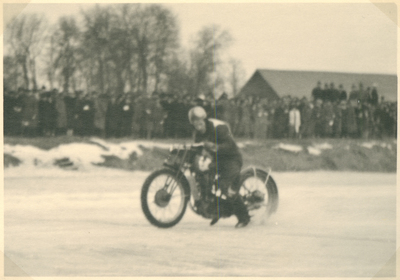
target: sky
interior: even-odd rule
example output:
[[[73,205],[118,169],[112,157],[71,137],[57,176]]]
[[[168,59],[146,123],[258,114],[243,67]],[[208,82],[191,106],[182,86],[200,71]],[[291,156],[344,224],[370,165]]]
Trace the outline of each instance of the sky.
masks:
[[[385,13],[375,5],[369,2],[353,4],[341,3],[329,3],[324,3],[188,3],[162,4],[171,9],[177,17],[180,28],[181,45],[188,47],[190,38],[204,26],[215,24],[229,31],[235,41],[225,54],[241,61],[245,70],[247,79],[257,69],[301,70],[397,74],[397,26],[391,18],[387,16],[388,13],[397,18],[397,7],[393,4],[387,4],[383,6]],[[27,4],[21,13],[37,12],[46,14],[51,23],[55,23],[59,16],[79,14],[80,9],[88,9],[92,4]],[[5,19],[12,15],[10,6],[6,6],[4,11]]]

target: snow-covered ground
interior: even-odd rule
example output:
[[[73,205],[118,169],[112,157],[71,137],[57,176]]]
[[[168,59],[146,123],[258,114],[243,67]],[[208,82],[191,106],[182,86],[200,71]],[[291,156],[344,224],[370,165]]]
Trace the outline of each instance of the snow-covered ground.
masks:
[[[225,219],[210,228],[209,221],[195,215],[188,209],[182,221],[171,229],[160,229],[150,225],[141,211],[139,199],[141,185],[149,173],[141,172],[132,172],[96,167],[79,171],[70,171],[57,168],[40,168],[24,165],[5,169],[4,202],[4,218],[5,276],[53,277],[58,276],[234,276],[315,277],[378,277],[395,276],[396,229],[396,174],[327,172],[291,173],[272,173],[280,192],[279,210],[265,222],[253,221],[247,228],[235,229],[236,218]]]

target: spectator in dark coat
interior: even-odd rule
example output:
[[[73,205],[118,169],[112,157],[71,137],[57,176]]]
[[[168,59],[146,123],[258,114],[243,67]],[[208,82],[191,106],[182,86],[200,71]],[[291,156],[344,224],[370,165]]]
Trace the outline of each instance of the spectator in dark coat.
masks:
[[[315,121],[315,136],[318,137],[323,137],[324,135],[324,125],[323,112],[322,105],[323,101],[321,99],[317,99],[314,106],[312,113],[312,119],[316,120]]]
[[[104,138],[106,134],[106,116],[107,112],[108,102],[106,95],[102,94],[98,96],[97,95],[94,99],[94,104],[93,102],[94,108],[94,123],[95,135],[99,136]]]
[[[8,113],[9,121],[9,131],[10,135],[16,136],[20,136],[22,132],[22,111],[23,101],[24,91],[21,87],[16,94],[12,94],[8,100],[7,101],[8,105],[11,109],[6,113]]]
[[[371,116],[368,103],[360,103],[356,109],[357,124],[358,132],[358,137],[363,137],[361,138],[367,139],[369,138],[369,134],[371,123]]]
[[[55,134],[58,135],[65,135],[67,130],[67,125],[68,121],[67,112],[65,101],[65,93],[63,93],[53,92],[53,97],[57,116],[56,125],[56,129]]]
[[[154,97],[153,109],[150,120],[152,124],[151,133],[148,137],[150,139],[155,137],[159,138],[163,136],[164,132],[163,131],[163,123],[166,116],[166,114],[161,105],[159,99],[156,95],[156,97]]]
[[[109,138],[115,138],[117,135],[118,126],[120,121],[119,106],[116,96],[112,95],[109,99],[107,106],[106,117],[106,124],[105,128],[106,132],[106,137]]]
[[[242,137],[250,138],[251,128],[251,106],[248,99],[243,99],[239,107],[240,120],[238,130],[238,135]]]
[[[376,84],[373,84],[372,90],[371,93],[371,97],[370,101],[371,105],[376,106],[378,105],[379,96],[378,95],[377,88]]]
[[[226,93],[223,93],[219,99],[218,99],[217,103],[216,118],[224,121],[230,124],[231,122],[231,113],[230,102]]]
[[[67,135],[71,136],[74,134],[75,120],[76,99],[76,93],[71,92],[64,96],[64,101],[66,109],[67,125]]]
[[[322,97],[322,93],[321,82],[319,81],[318,80],[317,85],[312,91],[312,97],[314,101],[318,99],[324,98]]]
[[[55,132],[57,117],[57,112],[55,107],[55,103],[52,96],[52,92],[44,92],[41,97],[39,101],[39,124],[40,130],[42,135],[47,136],[54,136]]]
[[[88,93],[84,95],[82,99],[78,100],[77,104],[76,113],[78,128],[78,135],[83,136],[92,136],[94,131],[94,111],[93,100],[91,99],[91,95]]]
[[[313,117],[313,110],[314,106],[312,102],[310,102],[307,100],[303,100],[303,105],[300,113],[301,117],[301,121],[300,134],[302,138],[311,138],[315,136],[315,120]]]
[[[328,83],[326,83],[325,82],[324,87],[321,94],[321,100],[323,101],[330,100],[331,96],[330,98],[330,91]]]
[[[331,82],[329,92],[329,98],[328,100],[332,102],[333,103],[334,103],[340,99],[340,91],[337,89],[336,88],[333,82]]]
[[[164,137],[169,138],[173,138],[175,135],[174,119],[173,97],[167,94],[161,98],[160,103],[162,107],[166,114],[166,115],[163,126],[164,133]]]
[[[354,83],[351,88],[351,90],[349,96],[349,100],[357,100],[358,98],[358,92]]]
[[[124,95],[119,103],[119,115],[120,115],[117,133],[117,137],[127,137],[131,135],[132,131],[131,132],[132,126],[132,122],[134,110],[131,100],[130,96],[126,95]]]
[[[333,137],[338,138],[340,138],[342,135],[343,114],[343,110],[345,107],[346,101],[343,100],[339,103],[337,103],[333,104],[334,117],[333,128]]]
[[[335,116],[332,103],[329,101],[325,101],[322,107],[322,112],[323,132],[323,137],[327,138],[328,137],[332,137],[333,129],[333,125]]]
[[[27,137],[32,137],[36,136],[38,121],[38,114],[39,116],[38,107],[38,93],[36,92],[29,91],[24,97],[22,100],[22,107],[21,118],[23,130],[23,135]]]
[[[346,107],[343,112],[343,119],[342,132],[345,137],[356,138],[357,136],[357,125],[356,114],[355,109],[351,101],[349,100],[346,105]]]
[[[286,104],[285,105],[282,99],[279,104],[277,106],[275,110],[274,117],[274,138],[280,139],[288,136],[289,115],[289,109]]]
[[[12,120],[12,114],[13,108],[12,103],[13,99],[12,94],[13,96],[13,92],[9,91],[6,89],[4,89],[3,108],[4,125],[3,130],[5,136],[10,135],[12,130],[11,122]]]
[[[255,118],[254,129],[254,138],[257,139],[261,140],[266,139],[267,135],[268,116],[268,112],[264,107],[262,103],[258,103],[256,106]]]
[[[343,86],[341,83],[339,86],[339,101],[346,101],[347,99],[347,93],[343,87]]]

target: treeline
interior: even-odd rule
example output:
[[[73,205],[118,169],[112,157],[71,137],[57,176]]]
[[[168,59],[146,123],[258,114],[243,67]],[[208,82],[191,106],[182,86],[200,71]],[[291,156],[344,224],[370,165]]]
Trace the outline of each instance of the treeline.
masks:
[[[27,90],[39,90],[45,84],[49,87],[66,93],[80,91],[111,95],[116,95],[126,92],[145,94],[156,92],[166,92],[178,95],[190,94],[192,96],[218,91],[236,94],[245,76],[239,61],[224,56],[224,52],[231,44],[233,40],[229,32],[216,25],[206,26],[194,34],[189,49],[183,49],[180,44],[178,17],[170,10],[161,4],[113,4],[106,6],[97,5],[76,15],[60,18],[55,25],[50,25],[46,17],[38,14],[20,14],[6,25],[4,40],[4,87],[9,91],[16,91],[20,88]]]

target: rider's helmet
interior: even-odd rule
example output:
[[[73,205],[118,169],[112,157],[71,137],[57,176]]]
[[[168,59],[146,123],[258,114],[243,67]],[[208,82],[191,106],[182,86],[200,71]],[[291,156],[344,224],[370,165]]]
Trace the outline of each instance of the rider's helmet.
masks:
[[[190,123],[193,124],[193,121],[197,119],[206,119],[207,115],[206,111],[200,106],[196,106],[189,110],[188,116],[189,120]]]

